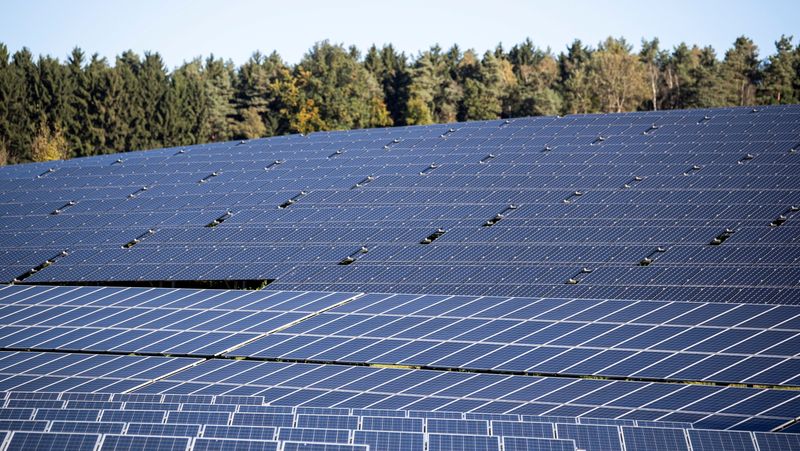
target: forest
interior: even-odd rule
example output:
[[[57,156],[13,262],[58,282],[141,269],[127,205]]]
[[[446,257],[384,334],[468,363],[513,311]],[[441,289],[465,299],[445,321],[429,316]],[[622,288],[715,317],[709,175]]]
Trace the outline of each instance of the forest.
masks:
[[[437,45],[412,57],[388,45],[371,47],[363,54],[359,49],[325,41],[315,44],[296,65],[287,64],[277,53],[265,54],[256,51],[241,67],[213,55],[188,61],[170,71],[158,53],[148,52],[142,56],[128,50],[111,61],[76,48],[62,61],[52,56],[35,57],[26,47],[10,55],[8,47],[0,42],[0,165],[52,160],[153,148],[326,130],[394,126],[545,115],[791,103],[800,103],[800,47],[793,44],[792,37],[781,36],[769,56],[762,59],[753,41],[742,35],[720,56],[712,47],[682,44],[670,49],[661,49],[658,39],[643,40],[638,51],[623,38],[609,38],[594,47],[576,40],[558,55],[527,40],[506,50],[501,45],[481,55],[455,46],[446,50]]]

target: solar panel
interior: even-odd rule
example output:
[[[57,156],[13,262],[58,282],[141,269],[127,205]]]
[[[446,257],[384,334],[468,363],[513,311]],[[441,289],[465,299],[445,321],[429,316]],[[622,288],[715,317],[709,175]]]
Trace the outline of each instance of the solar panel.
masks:
[[[575,424],[569,424],[561,423],[556,425],[556,432],[558,438],[573,440],[576,446],[587,451],[602,450],[610,451],[623,450],[622,444],[620,440],[620,431],[618,427],[614,426]]]
[[[4,281],[21,277],[30,282],[178,280],[274,280],[275,289],[390,292],[553,297],[578,297],[772,303],[793,303],[796,298],[790,255],[775,257],[774,246],[793,242],[796,187],[797,106],[771,106],[758,109],[742,108],[517,119],[464,124],[331,132],[129,153],[122,165],[102,156],[1,169],[0,215],[5,219],[0,238]],[[368,249],[349,264],[338,264],[362,247]]]
[[[513,421],[491,421],[492,435],[515,437],[550,438],[554,437],[553,427],[551,423],[537,423]]]
[[[432,418],[427,420],[427,431],[430,433],[455,434],[472,435],[488,435],[488,425],[486,421],[474,420],[437,419]]]
[[[38,421],[16,420],[0,420],[0,430],[5,431],[45,431],[48,426],[48,421]]]
[[[104,435],[100,451],[111,451],[125,449],[145,449],[157,451],[178,451],[187,450],[191,439],[179,437],[151,436],[119,435]]]
[[[81,421],[52,421],[48,430],[50,432],[64,432],[77,433],[100,434],[121,434],[126,425],[125,423]]]
[[[59,450],[80,451],[90,451],[94,450],[99,438],[99,435],[59,433],[29,432],[25,431],[16,431],[11,434],[6,450],[25,451],[29,450],[38,451],[55,451]]]
[[[146,437],[184,437],[196,442],[201,436],[209,442],[201,445],[213,449],[247,449],[248,442],[255,441],[260,446],[292,442],[308,445],[355,444],[369,445],[373,449],[423,449],[437,446],[441,449],[459,449],[463,446],[494,449],[496,439],[507,449],[562,449],[607,450],[622,449],[623,429],[626,449],[641,446],[668,449],[685,443],[687,434],[693,449],[754,449],[752,433],[743,431],[694,429],[690,423],[627,420],[581,417],[543,416],[446,412],[396,411],[403,416],[381,417],[357,415],[365,413],[378,413],[374,410],[296,406],[287,408],[289,413],[281,414],[296,424],[302,419],[319,422],[318,426],[331,426],[335,423],[347,429],[284,427],[234,426],[209,424],[202,421],[215,421],[213,417],[198,416],[196,424],[163,423],[154,417],[155,422],[78,422],[52,421],[43,442],[53,442],[51,435],[101,434],[138,438],[126,439],[124,443],[136,446]],[[183,411],[184,404],[166,401],[208,401],[214,407],[217,400],[240,401],[244,404],[232,404],[234,413],[242,409],[256,410],[260,407],[269,408],[243,396],[175,395],[161,396],[165,410],[152,410],[169,416]],[[20,400],[73,400],[77,398],[112,399],[118,395],[97,393],[93,395],[78,393],[25,392],[0,392],[0,398]],[[24,431],[47,428],[48,422],[41,421],[6,420],[0,423],[0,431]],[[769,434],[759,433],[760,440],[790,449],[794,435],[785,433]],[[131,399],[150,399],[149,405],[154,406],[153,397],[127,396]],[[127,410],[105,410],[104,414],[112,415],[116,412],[143,412]],[[268,400],[261,396],[252,398],[263,403]],[[488,429],[482,429],[488,420],[492,423]],[[67,407],[61,407],[63,411],[75,411]],[[161,444],[167,448],[176,444]],[[402,429],[418,431],[406,432]]]
[[[401,451],[424,451],[424,438],[423,434],[419,433],[359,430],[354,432],[354,443],[368,445],[370,450]]]
[[[294,442],[283,442],[283,450],[286,451],[368,451],[368,447],[361,445],[335,444],[317,443]]]
[[[200,425],[196,424],[164,424],[142,423],[128,423],[126,434],[129,435],[155,436],[192,437],[197,436],[200,431]]]
[[[233,346],[232,355],[269,358],[378,363],[396,363],[434,367],[586,375],[599,375],[664,379],[792,385],[800,376],[800,366],[794,358],[793,343],[800,338],[800,321],[786,321],[800,316],[800,308],[787,306],[750,306],[736,316],[737,307],[724,312],[715,305],[684,302],[606,301],[515,298],[369,295],[276,293],[265,295],[277,317],[269,323],[281,331],[254,341],[255,331],[268,332],[268,328],[252,329],[252,322],[263,323],[264,316],[252,306],[265,300],[248,292],[193,291],[190,295],[169,289],[136,294],[136,303],[127,302],[125,307],[95,306],[98,301],[118,298],[126,289],[103,289],[100,297],[96,288],[58,287],[26,294],[30,287],[10,287],[3,291],[14,299],[13,313],[5,316],[5,348],[37,349],[84,347],[92,336],[98,348],[140,350],[138,343],[181,343],[187,353],[199,356],[215,355],[207,343],[217,343],[220,349]],[[221,297],[240,303],[237,310],[192,307]],[[309,302],[322,308],[324,312],[296,324],[298,316],[286,308],[308,309]],[[210,318],[232,316],[258,319],[208,326]],[[779,324],[768,322],[753,332],[752,318],[780,315]],[[66,315],[74,317],[68,328],[37,326],[54,323]],[[191,303],[168,307],[191,296]],[[170,326],[163,320],[181,313]],[[351,299],[337,307],[329,303]],[[175,331],[160,331],[155,327],[169,327]],[[116,328],[110,334],[100,326]],[[64,360],[81,358],[65,354]]]
[[[361,428],[365,430],[387,431],[406,432],[423,432],[424,427],[422,419],[416,418],[375,417],[370,416],[366,416],[361,419]]]
[[[275,435],[275,428],[269,427],[234,426],[206,425],[203,433],[204,437],[209,437],[227,439],[264,440],[272,440]]]
[[[356,429],[358,424],[358,417],[350,416],[326,415],[298,415],[297,422],[297,426],[303,428],[337,429]]]
[[[196,438],[193,443],[192,450],[197,451],[260,451],[278,451],[278,442],[247,440],[239,440],[212,438]]]
[[[685,431],[681,429],[659,428],[634,428],[623,426],[622,431],[625,449],[630,451],[643,450],[665,451],[670,450],[689,450],[688,444]]]
[[[575,442],[568,440],[537,438],[504,437],[503,442],[504,450],[513,451],[575,451]]]
[[[693,421],[703,421],[705,425],[718,424],[730,427],[755,415],[767,422],[761,428],[777,427],[793,418],[791,406],[800,401],[794,390],[768,390],[762,389],[595,380],[478,374],[385,368],[358,368],[358,377],[347,375],[354,369],[344,365],[318,365],[245,361],[224,361],[225,368],[235,368],[234,373],[249,381],[247,389],[250,393],[261,394],[270,399],[272,405],[285,406],[312,403],[319,407],[342,406],[369,394],[369,408],[413,409],[424,401],[427,408],[446,412],[429,412],[423,416],[450,418],[461,418],[461,414],[447,410],[459,410],[458,405],[471,405],[463,410],[480,412],[483,406],[498,414],[496,400],[506,398],[502,413],[545,415],[557,415],[558,409],[579,408],[582,416],[621,419],[666,420],[673,411],[688,411],[699,416]],[[209,391],[213,386],[235,394],[240,386],[216,381],[209,369],[199,365],[141,389],[152,392],[188,389]],[[234,414],[233,424],[291,427],[291,416],[283,414],[259,414],[241,412]],[[381,386],[390,380],[401,380],[410,374],[419,374],[417,389],[402,395],[381,391]],[[331,381],[340,374],[344,377],[318,388],[320,379],[312,376],[321,370],[331,371],[328,375]],[[494,384],[500,394],[494,393],[478,396]],[[440,385],[436,379],[446,376],[447,385]],[[307,374],[309,382],[298,382]],[[358,403],[351,406],[358,408],[368,407]],[[737,408],[727,412],[728,407],[735,404]],[[514,393],[519,396],[508,398],[507,393]],[[262,415],[267,423],[259,424]],[[427,390],[428,383],[437,388]],[[603,395],[608,390],[613,396]]]
[[[468,451],[499,451],[500,447],[498,438],[489,436],[456,435],[452,434],[428,434],[429,451],[461,450]]]
[[[318,429],[297,427],[299,428],[280,428],[278,431],[278,440],[284,441],[303,442],[341,443],[349,443],[349,431],[346,429]]]
[[[769,434],[757,432],[754,434],[756,442],[760,451],[776,451],[784,449],[800,449],[800,434]]]
[[[746,449],[791,448],[793,435],[750,435],[752,431],[793,431],[800,403],[798,260],[798,105],[521,119],[385,129],[330,132],[129,153],[121,164],[108,156],[0,168],[0,281],[14,284],[0,286],[0,420],[13,444],[16,434],[40,433],[45,448],[59,436],[94,436],[98,447],[160,446],[165,449],[249,447],[251,439],[281,449],[383,448],[388,449]],[[259,290],[163,288],[203,284]]]
[[[740,431],[723,431],[709,430],[691,429],[687,431],[692,450],[697,451],[716,451],[720,450],[743,451],[755,451],[756,449],[751,432]]]

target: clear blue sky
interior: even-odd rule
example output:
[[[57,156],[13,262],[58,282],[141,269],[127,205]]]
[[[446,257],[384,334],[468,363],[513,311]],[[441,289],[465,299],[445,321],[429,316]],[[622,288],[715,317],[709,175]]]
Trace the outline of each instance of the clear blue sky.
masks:
[[[783,34],[795,35],[795,45],[800,37],[800,0],[747,1],[737,0],[679,0],[656,2],[640,0],[549,0],[545,1],[489,0],[478,1],[398,0],[257,1],[245,0],[212,1],[206,0],[142,0],[125,2],[112,0],[4,0],[0,8],[0,39],[12,52],[26,46],[35,54],[49,54],[63,59],[76,44],[90,54],[96,52],[111,59],[128,48],[140,53],[148,50],[160,52],[170,68],[196,56],[214,54],[241,64],[256,50],[268,53],[275,49],[287,62],[296,63],[315,42],[326,39],[336,43],[353,44],[364,51],[372,44],[392,43],[399,49],[414,55],[436,43],[446,48],[455,43],[482,52],[502,42],[506,48],[529,37],[540,47],[550,47],[558,54],[576,37],[593,46],[609,35],[625,37],[637,46],[642,38],[659,37],[664,47],[670,48],[682,41],[713,46],[721,56],[737,36],[744,34],[753,39],[764,56],[774,52],[774,42]]]

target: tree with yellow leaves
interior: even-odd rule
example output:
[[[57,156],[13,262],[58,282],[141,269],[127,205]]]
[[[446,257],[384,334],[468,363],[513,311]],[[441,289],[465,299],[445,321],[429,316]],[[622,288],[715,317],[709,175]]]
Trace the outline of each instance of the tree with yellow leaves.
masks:
[[[591,56],[591,83],[597,95],[601,112],[619,112],[635,110],[648,95],[646,72],[644,65],[637,56],[631,53],[632,47],[622,38],[616,39],[608,37]]]
[[[64,159],[68,157],[68,144],[60,125],[56,125],[52,131],[45,121],[40,122],[38,131],[31,145],[31,154],[33,161],[39,162]]]

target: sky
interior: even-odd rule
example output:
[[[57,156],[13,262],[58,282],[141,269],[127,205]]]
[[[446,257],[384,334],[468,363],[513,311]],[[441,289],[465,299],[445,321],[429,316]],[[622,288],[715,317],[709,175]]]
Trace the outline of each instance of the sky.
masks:
[[[266,54],[276,50],[288,63],[297,63],[314,43],[323,40],[356,46],[364,52],[373,44],[392,43],[396,48],[413,56],[437,43],[446,49],[456,43],[464,50],[471,48],[481,53],[502,43],[506,49],[529,38],[538,46],[559,53],[576,38],[594,46],[608,36],[624,37],[637,48],[642,38],[658,37],[664,49],[683,42],[714,46],[720,58],[738,36],[746,35],[756,42],[762,57],[774,53],[774,42],[783,34],[796,36],[795,45],[800,39],[800,1],[796,0],[677,0],[657,2],[638,0],[562,0],[532,1],[512,0],[480,1],[394,0],[261,1],[247,0],[145,0],[131,1],[103,0],[4,0],[0,8],[0,40],[13,52],[27,46],[35,55],[49,54],[63,60],[76,45],[89,54],[97,53],[110,59],[126,50],[159,52],[170,69],[197,56],[217,55],[241,65],[256,49]]]

